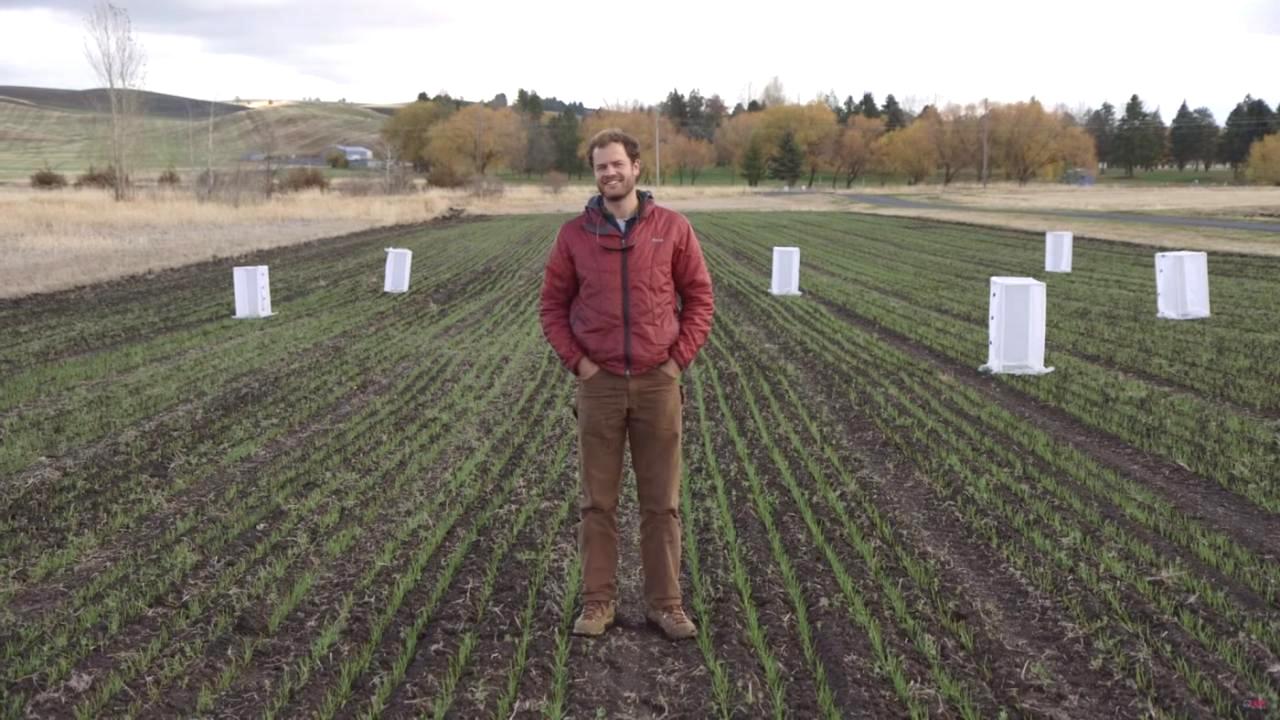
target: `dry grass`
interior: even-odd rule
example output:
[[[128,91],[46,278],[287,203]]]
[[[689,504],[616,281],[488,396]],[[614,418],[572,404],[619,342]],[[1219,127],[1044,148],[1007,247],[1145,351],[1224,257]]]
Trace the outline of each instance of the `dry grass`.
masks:
[[[0,189],[0,257],[0,298],[59,289],[387,225],[428,220],[455,206],[474,214],[573,213],[581,210],[591,189],[578,184],[555,194],[537,186],[509,186],[501,197],[479,198],[464,190],[434,190],[405,196],[350,197],[336,193],[291,195],[234,208],[221,204],[196,202],[189,192],[149,191],[132,203],[116,204],[104,193],[85,191],[40,192],[27,189]],[[678,210],[826,210],[855,211],[976,223],[1034,231],[1069,228],[1079,235],[1162,246],[1279,255],[1280,239],[1271,234],[1141,225],[1036,215],[1037,209],[1059,209],[1166,212],[1177,214],[1245,215],[1262,208],[1273,212],[1280,207],[1280,188],[1149,188],[981,187],[867,188],[856,192],[917,195],[921,200],[951,203],[953,208],[921,210],[870,206],[832,194],[762,194],[744,187],[662,187],[655,194],[661,203]]]
[[[1256,212],[1280,212],[1280,188],[1268,187],[1184,186],[1132,186],[1098,185],[1087,187],[1056,185],[1030,185],[1026,186],[994,185],[985,189],[978,185],[964,184],[941,189],[936,186],[918,186],[914,188],[892,188],[893,194],[915,194],[923,201],[945,202],[968,207],[1014,210],[1077,210],[1196,215],[1246,215]]]
[[[939,220],[1022,230],[1039,233],[1051,230],[1070,230],[1078,237],[1089,237],[1180,250],[1198,250],[1274,256],[1280,256],[1280,237],[1259,232],[1142,224],[1071,218],[1049,215],[1038,215],[1034,212],[985,212],[967,209],[951,210],[892,208],[857,204],[855,210],[872,214]]]
[[[0,254],[5,258],[0,268],[0,298],[66,288],[147,271],[162,269],[386,225],[426,220],[441,214],[447,207],[430,196],[351,198],[314,193],[280,197],[266,202],[234,208],[216,203],[197,203],[188,192],[150,192],[132,202],[117,204],[102,192],[65,192],[0,191]]]
[[[877,192],[909,196],[920,201],[950,206],[926,209],[889,207],[855,202],[849,203],[849,209],[869,213],[979,224],[1038,232],[1049,230],[1072,230],[1076,235],[1169,248],[1280,256],[1280,239],[1274,233],[1174,226],[1052,216],[1048,211],[1089,211],[1236,218],[1259,216],[1273,217],[1280,212],[1280,188],[1207,186],[1191,187],[1161,187],[1100,185],[1089,187],[1050,185],[994,185],[986,189],[974,184],[947,187],[927,186],[888,188]]]

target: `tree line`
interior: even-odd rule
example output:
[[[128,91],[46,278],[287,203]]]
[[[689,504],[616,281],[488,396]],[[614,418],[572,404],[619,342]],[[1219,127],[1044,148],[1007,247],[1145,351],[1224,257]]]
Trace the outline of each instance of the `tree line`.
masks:
[[[1206,168],[1225,163],[1241,175],[1250,164],[1250,151],[1260,158],[1268,156],[1260,143],[1280,131],[1280,116],[1263,100],[1245,97],[1220,128],[1208,108],[1189,109],[1185,101],[1169,125],[1134,94],[1120,115],[1108,101],[1098,108],[1073,113],[1064,108],[1047,109],[1035,98],[1023,102],[927,105],[915,112],[889,94],[879,103],[869,91],[856,100],[828,94],[805,104],[788,102],[776,77],[758,97],[730,109],[720,96],[673,89],[661,103],[587,110],[580,104],[540,98],[536,92],[521,88],[512,104],[503,93],[488,102],[466,103],[443,94],[432,97],[423,94],[389,118],[382,134],[396,158],[425,173],[436,184],[452,184],[502,168],[532,176],[552,172],[580,176],[586,172],[585,143],[597,130],[618,126],[640,139],[644,180],[694,184],[707,168],[724,167],[753,187],[768,177],[792,186],[813,186],[821,173],[835,186],[851,187],[858,179],[899,177],[912,185],[934,177],[945,185],[965,175],[984,183],[995,177],[1020,183],[1121,169],[1130,177],[1136,170],[1170,166]],[[1259,171],[1250,175],[1265,182],[1280,182]],[[1280,137],[1276,137],[1270,154],[1280,156]]]
[[[1224,126],[1220,127],[1211,111],[1204,106],[1191,110],[1186,102],[1182,104],[1167,127],[1158,109],[1149,111],[1136,93],[1127,102],[1122,116],[1117,117],[1115,107],[1105,101],[1099,109],[1086,112],[1085,128],[1094,140],[1098,158],[1103,170],[1110,166],[1123,169],[1132,178],[1135,168],[1150,169],[1172,165],[1181,171],[1190,166],[1200,169],[1207,169],[1218,163],[1229,165],[1238,177],[1242,174],[1257,143],[1280,131],[1280,112],[1275,111],[1263,100],[1247,95],[1229,114]]]

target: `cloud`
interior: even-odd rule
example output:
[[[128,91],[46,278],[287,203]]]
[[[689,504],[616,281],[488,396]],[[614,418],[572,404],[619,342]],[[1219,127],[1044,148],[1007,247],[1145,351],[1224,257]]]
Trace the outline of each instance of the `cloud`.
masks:
[[[368,0],[358,3],[323,0],[300,2],[293,0],[234,0],[230,2],[206,0],[131,0],[121,5],[128,10],[135,32],[183,36],[200,41],[207,52],[240,54],[291,62],[313,60],[324,46],[358,41],[364,36],[381,31],[415,27],[429,28],[448,24],[450,20],[446,13],[425,7],[426,3],[400,3],[393,0]],[[89,9],[86,0],[12,0],[3,4],[8,8],[51,10],[81,24]],[[332,63],[316,63],[322,65],[341,63],[341,58],[333,58]]]
[[[592,106],[623,101],[658,102],[673,88],[720,94],[730,105],[760,91],[771,76],[780,75],[790,100],[811,101],[820,91],[858,97],[865,91],[925,102],[1013,101],[1035,96],[1048,104],[1121,104],[1134,92],[1169,116],[1184,97],[1194,106],[1207,105],[1223,116],[1247,92],[1268,96],[1275,32],[1280,30],[1280,0],[1219,0],[1213,14],[1169,13],[1165,0],[1079,0],[1071,6],[1051,7],[1019,0],[926,0],[913,4],[794,0],[785,13],[726,12],[715,3],[657,0],[623,20],[609,21],[595,0],[532,3],[525,0],[480,0],[470,3],[314,0],[115,0],[127,7],[149,58],[147,87],[172,94],[220,97],[344,97],[361,101],[403,101],[425,90],[479,100],[525,88]],[[58,87],[90,87],[94,82],[83,59],[83,20],[92,0],[0,0],[0,25],[11,31],[0,45],[0,65],[6,81]],[[1149,42],[1160,37],[1196,37],[1197,53],[1151,54]],[[1134,38],[1099,51],[1091,49],[1103,15],[1114,35]],[[1231,57],[1233,72],[1203,59],[1207,57]]]

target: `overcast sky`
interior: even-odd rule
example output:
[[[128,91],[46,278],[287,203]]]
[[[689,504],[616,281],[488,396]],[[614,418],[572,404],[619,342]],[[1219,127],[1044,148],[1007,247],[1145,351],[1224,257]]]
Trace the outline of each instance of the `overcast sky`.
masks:
[[[582,0],[407,2],[388,0],[117,0],[129,12],[147,57],[146,89],[204,99],[317,97],[365,102],[403,102],[423,91],[480,100],[525,88],[592,107],[634,101],[659,103],[672,88],[721,95],[730,106],[755,94],[776,74],[790,99],[807,101],[830,90],[842,98],[870,90],[881,103],[888,92],[915,109],[929,102],[1013,101],[1036,96],[1047,105],[1096,106],[1106,99],[1121,109],[1133,92],[1170,120],[1181,102],[1211,108],[1220,122],[1247,92],[1275,106],[1280,97],[1280,0],[1072,0],[973,0],[700,2],[693,0],[613,3]],[[88,0],[0,0],[0,83],[77,89],[97,86],[83,53]]]

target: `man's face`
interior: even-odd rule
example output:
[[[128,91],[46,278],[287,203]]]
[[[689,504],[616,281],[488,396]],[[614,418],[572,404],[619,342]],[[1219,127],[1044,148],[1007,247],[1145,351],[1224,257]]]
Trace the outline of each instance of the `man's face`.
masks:
[[[598,189],[606,200],[619,200],[634,192],[640,168],[640,163],[630,161],[621,143],[611,143],[594,149],[592,160],[594,174]]]

